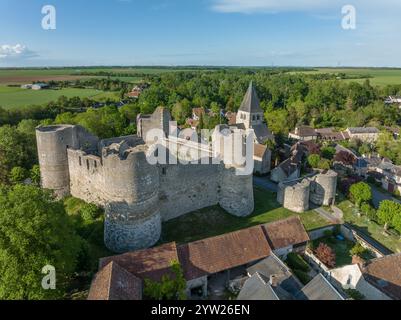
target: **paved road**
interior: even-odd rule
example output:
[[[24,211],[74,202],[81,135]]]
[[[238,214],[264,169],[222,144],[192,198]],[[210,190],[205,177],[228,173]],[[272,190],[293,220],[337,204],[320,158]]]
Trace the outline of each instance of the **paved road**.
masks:
[[[273,192],[277,192],[277,185],[268,178],[266,177],[258,177],[254,176],[253,181],[255,185]]]
[[[396,202],[401,203],[401,202],[390,195],[386,193],[382,192],[376,187],[371,185],[372,189],[372,201],[373,203],[376,208],[379,208],[380,202],[382,202],[384,200],[391,200]]]

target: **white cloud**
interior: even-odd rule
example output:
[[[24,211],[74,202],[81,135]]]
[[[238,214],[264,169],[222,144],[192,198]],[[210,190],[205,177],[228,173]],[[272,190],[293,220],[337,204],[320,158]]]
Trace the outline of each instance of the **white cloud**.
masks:
[[[0,45],[0,60],[16,60],[33,58],[38,56],[36,53],[30,50],[24,45],[18,44],[14,45],[4,44],[5,45]]]
[[[271,13],[297,11],[300,12],[320,12],[340,8],[344,5],[348,4],[367,9],[367,8],[375,10],[376,12],[385,9],[392,8],[393,11],[396,8],[401,8],[401,1],[397,0],[387,0],[379,4],[378,4],[376,0],[212,0],[212,8],[214,11],[228,13],[258,13],[263,12]]]

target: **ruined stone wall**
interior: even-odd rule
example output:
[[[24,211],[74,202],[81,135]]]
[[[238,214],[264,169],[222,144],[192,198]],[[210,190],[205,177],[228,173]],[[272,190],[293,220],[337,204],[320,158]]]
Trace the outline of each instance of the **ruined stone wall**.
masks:
[[[166,221],[180,216],[186,213],[210,206],[217,205],[219,201],[220,169],[220,165],[182,164],[173,165],[159,166],[160,182],[160,190],[159,195],[160,205],[160,209],[163,221]]]
[[[134,136],[116,138],[99,141],[79,126],[58,126],[37,129],[38,147],[44,187],[54,190],[61,196],[71,195],[90,203],[94,203],[105,207],[105,244],[112,251],[123,252],[145,248],[152,246],[160,239],[162,220],[166,221],[199,209],[219,204],[228,212],[237,216],[245,216],[251,214],[254,209],[252,174],[247,176],[237,176],[234,168],[229,168],[221,164],[202,164],[152,165],[147,162],[146,155],[150,147],[141,138]]]
[[[106,184],[105,182],[103,162],[100,157],[93,155],[88,155],[83,151],[68,149],[68,161],[70,176],[70,194],[75,197],[83,200],[89,203],[94,203],[101,206],[104,206],[108,200],[104,192]]]
[[[96,149],[98,139],[85,131],[82,127],[69,125],[60,125],[56,126],[38,127],[36,131],[37,142],[39,162],[41,170],[41,184],[43,188],[54,190],[57,196],[62,197],[70,194],[70,173],[68,161],[67,149],[80,149],[91,150]]]
[[[310,183],[308,180],[301,180],[303,181],[285,182],[279,184],[279,189],[277,199],[279,203],[283,204],[284,208],[299,213],[306,212],[309,208]]]
[[[230,214],[240,217],[244,217],[253,213],[254,209],[253,177],[253,175],[236,175],[236,171],[235,168],[227,168],[223,166],[221,169],[221,183],[219,205]]]
[[[337,173],[331,170],[319,173],[311,177],[289,181],[284,181],[278,185],[277,201],[284,206],[284,208],[300,213],[309,210],[309,202],[319,206],[328,206],[334,204],[336,196],[337,184]]]
[[[334,204],[336,198],[337,182],[337,173],[331,170],[326,173],[320,173],[312,178],[311,179],[311,188],[310,201],[314,204],[321,206],[329,206]]]
[[[103,159],[104,165],[104,178],[106,183],[104,191],[108,200],[106,207],[105,232],[105,242],[107,247],[116,252],[122,252],[140,249],[149,247],[153,245],[159,240],[161,233],[161,218],[159,208],[158,194],[159,186],[159,173],[157,167],[149,164],[146,159],[147,145],[138,145],[127,150],[123,153],[113,153],[105,155]]]

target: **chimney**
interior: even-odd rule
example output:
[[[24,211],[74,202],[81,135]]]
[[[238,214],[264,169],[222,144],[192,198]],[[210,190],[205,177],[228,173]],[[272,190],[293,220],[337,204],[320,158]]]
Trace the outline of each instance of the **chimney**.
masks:
[[[270,276],[270,279],[269,284],[273,287],[277,287],[278,285],[278,281],[277,276],[273,274],[273,275]]]

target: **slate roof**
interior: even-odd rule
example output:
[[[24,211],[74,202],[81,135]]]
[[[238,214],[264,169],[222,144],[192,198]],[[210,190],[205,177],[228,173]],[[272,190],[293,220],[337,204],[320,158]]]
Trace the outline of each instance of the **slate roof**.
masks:
[[[270,284],[265,282],[259,274],[257,272],[246,281],[237,298],[237,300],[279,300],[279,298],[274,291]]]
[[[142,300],[142,280],[138,278],[114,262],[110,262],[99,271],[95,276],[92,282],[88,297],[88,300]]]
[[[252,82],[251,82],[243,100],[243,101],[239,109],[241,111],[251,113],[263,113],[263,110],[261,109],[259,100],[255,89]]]
[[[175,242],[152,248],[133,252],[129,252],[121,255],[113,256],[100,259],[100,269],[107,265],[112,261],[117,263],[129,272],[142,279],[149,278],[155,281],[159,281],[163,275],[168,274],[174,275],[171,272],[171,264],[175,261],[179,261],[177,253],[177,248]]]
[[[178,247],[178,254],[187,280],[197,279],[204,276],[213,274],[265,258],[270,255],[271,249],[261,227],[258,226],[218,236],[182,245]]]
[[[373,127],[352,127],[347,130],[352,134],[361,134],[374,133],[378,133],[380,132],[377,128]]]
[[[399,253],[372,260],[365,266],[363,268],[362,272],[365,279],[370,283],[383,292],[391,298],[397,300],[401,300],[401,254]]]
[[[268,127],[265,123],[260,124],[254,125],[251,126],[254,131],[256,140],[259,144],[263,144],[268,140],[273,138],[273,136]]]
[[[297,299],[302,300],[321,300],[325,301],[332,300],[345,300],[341,295],[328,281],[322,274],[318,274],[315,278],[306,285],[297,295]]]
[[[269,239],[273,249],[284,248],[291,245],[295,245],[303,243],[309,241],[310,239],[301,221],[299,216],[294,216],[289,218],[282,220],[277,221],[263,225],[263,229],[264,228]]]
[[[258,273],[266,283],[269,283],[271,276],[275,277],[276,284],[272,287],[278,297],[282,300],[290,300],[294,299],[295,295],[300,291],[302,287],[301,283],[295,278],[291,272],[285,265],[276,255],[272,253],[269,257],[266,258],[252,266],[247,269],[247,273],[251,276],[253,276]]]

